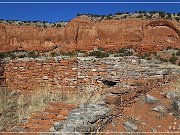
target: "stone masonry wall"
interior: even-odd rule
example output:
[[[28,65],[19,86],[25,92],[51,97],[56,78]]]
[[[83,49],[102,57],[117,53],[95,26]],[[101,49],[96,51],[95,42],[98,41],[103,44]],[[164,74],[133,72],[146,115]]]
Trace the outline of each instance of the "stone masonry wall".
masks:
[[[139,82],[140,83],[144,83],[146,79],[153,79],[164,78],[164,75],[171,73],[173,69],[164,67],[160,67],[160,66],[159,62],[148,61],[144,59],[139,59],[138,57],[132,56],[130,57],[112,57],[97,59],[99,58],[89,57],[85,58],[83,57],[79,57],[78,60],[78,88],[84,90],[82,89],[87,89],[90,87],[95,89],[100,88],[104,86],[102,82],[105,81],[111,81],[116,83],[115,87],[130,87],[131,84]]]
[[[12,60],[8,62],[6,62],[2,76],[7,87],[11,88],[15,90],[25,90],[29,91],[37,88],[38,87],[43,87],[47,85],[52,90],[59,89],[64,91],[68,90],[73,92],[76,88],[77,76],[77,66],[76,59],[72,58],[67,58],[69,59],[62,59],[58,61],[54,60],[55,59],[47,60],[40,60],[36,59],[30,60]]]
[[[59,59],[61,60],[53,59],[47,60],[37,59],[21,60],[23,59],[16,60],[12,60],[2,64],[1,63],[3,71],[1,71],[1,85],[4,84],[8,87],[17,90],[32,90],[38,87],[43,87],[48,84],[51,90],[75,91],[78,90],[95,90],[103,88],[104,86],[102,82],[105,80],[116,82],[116,86],[122,87],[122,85],[128,87],[133,83],[139,82],[143,83],[145,79],[153,79],[164,78],[164,75],[171,73],[173,69],[164,67],[160,67],[158,62],[154,61],[149,61],[142,59],[138,58],[134,56],[132,57],[116,57],[100,58],[100,59],[92,57],[65,58]]]

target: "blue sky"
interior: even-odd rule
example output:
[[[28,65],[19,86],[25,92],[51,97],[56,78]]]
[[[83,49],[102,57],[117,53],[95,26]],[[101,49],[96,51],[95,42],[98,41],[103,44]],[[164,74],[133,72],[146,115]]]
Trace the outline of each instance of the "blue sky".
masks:
[[[173,13],[180,12],[180,4],[128,4],[3,4],[1,2],[0,6],[0,17],[1,19],[20,20],[42,20],[51,22],[62,21],[66,21],[70,20],[80,13],[81,14],[85,13],[98,14],[108,14],[118,12],[132,12],[141,10],[150,11],[163,11]],[[16,1],[20,2],[24,0],[3,0],[6,2],[8,1],[12,1],[12,2]],[[47,0],[28,0],[31,1],[49,1]],[[123,1],[138,1],[136,0],[120,0]],[[165,1],[163,2],[168,2],[165,0],[157,0],[160,2]],[[173,0],[174,2],[176,1],[180,2],[180,0]],[[69,0],[66,2],[75,1],[73,0]],[[91,1],[99,1],[97,0],[88,0]],[[98,0],[101,1],[109,1],[107,0]],[[151,1],[158,1],[156,0],[148,0]],[[82,0],[75,0],[78,1],[84,1]],[[118,1],[119,0],[114,0],[114,2]],[[140,1],[146,1],[144,0],[137,0]],[[59,1],[57,0],[51,0],[54,1]],[[4,1],[0,0],[0,2]]]

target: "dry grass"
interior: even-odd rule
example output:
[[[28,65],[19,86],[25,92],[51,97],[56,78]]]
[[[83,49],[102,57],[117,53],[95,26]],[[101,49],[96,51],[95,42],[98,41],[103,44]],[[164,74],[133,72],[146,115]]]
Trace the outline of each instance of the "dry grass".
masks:
[[[39,88],[38,88],[27,94],[21,94],[18,99],[18,106],[19,110],[18,111],[19,117],[19,121],[23,120],[28,118],[32,112],[37,111],[43,111],[48,103],[52,101],[63,101],[63,102],[67,100],[67,94],[69,94],[62,91],[50,91],[50,86],[48,85],[43,86],[45,87]]]
[[[18,110],[17,107],[17,103],[18,93],[16,93],[6,88],[4,88],[0,87],[0,131],[3,130],[5,125],[13,125],[17,123],[18,121],[17,110]]]
[[[169,63],[165,62],[161,64],[158,65],[162,68],[171,68],[180,69],[180,66]]]
[[[126,118],[127,120],[128,121],[135,124],[135,125],[139,125],[146,126],[146,124],[140,117],[136,117],[132,115],[130,116],[129,116]]]
[[[0,88],[0,127],[4,124],[6,125],[8,121],[15,121],[15,126],[18,122],[22,122],[22,120],[25,120],[30,117],[31,113],[35,111],[43,111],[48,103],[52,101],[60,101],[68,103],[78,104],[91,103],[95,103],[100,102],[102,98],[100,93],[97,93],[96,90],[90,90],[79,91],[69,92],[57,90],[55,91],[50,91],[50,87],[49,85],[45,85],[45,86],[41,88],[37,88],[37,89],[30,92],[30,91],[25,93],[21,92],[15,92],[3,89],[3,92]],[[8,117],[6,112],[10,112],[12,117]],[[3,119],[6,119],[2,121],[1,116],[3,113]],[[12,110],[12,106],[15,106],[14,110]],[[13,116],[17,115],[16,116],[16,117]],[[11,94],[14,93],[16,94]]]
[[[65,92],[57,91],[53,92],[49,91],[49,86],[46,86],[42,88],[37,88],[37,89],[31,92],[27,92],[25,93],[21,92],[13,91],[7,88],[1,88],[0,86],[0,128],[1,126],[1,125],[11,123],[11,121],[21,122],[22,120],[26,119],[30,116],[32,112],[37,111],[42,111],[48,103],[48,102],[53,101],[63,101],[67,100],[66,98],[66,94],[63,93]]]
[[[95,91],[97,90],[90,90],[78,91],[70,92],[57,90],[55,91],[50,91],[50,87],[47,83],[43,88],[38,88],[38,89],[33,91],[32,93],[28,94],[28,96],[24,94],[20,95],[18,99],[19,117],[19,121],[20,121],[29,117],[32,112],[37,111],[42,111],[49,102],[55,101],[59,101],[68,103],[77,104],[92,103],[96,103],[101,101],[102,99],[101,94],[97,92]]]
[[[82,90],[78,90],[74,92],[74,94],[70,97],[72,98],[68,98],[67,102],[70,103],[77,104],[81,105],[79,104],[92,103],[97,103],[102,101],[102,95],[100,94],[100,90],[98,90],[96,86],[92,87],[87,87]]]

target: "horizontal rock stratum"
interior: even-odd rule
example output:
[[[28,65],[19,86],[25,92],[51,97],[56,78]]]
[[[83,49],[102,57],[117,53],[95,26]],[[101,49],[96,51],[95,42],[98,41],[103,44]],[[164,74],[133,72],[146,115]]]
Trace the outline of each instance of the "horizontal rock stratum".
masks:
[[[60,51],[68,51],[83,50],[87,51],[98,47],[102,47],[107,50],[113,50],[118,49],[124,47],[130,47],[134,49],[139,52],[157,51],[165,48],[168,46],[175,47],[177,48],[180,42],[180,24],[178,21],[163,19],[157,19],[155,20],[151,19],[133,18],[125,19],[121,19],[117,20],[115,19],[96,21],[87,16],[78,16],[70,21],[66,26],[57,28],[53,27],[48,27],[28,26],[24,26],[0,23],[0,52],[6,52],[16,50],[48,50],[56,46],[58,47]]]

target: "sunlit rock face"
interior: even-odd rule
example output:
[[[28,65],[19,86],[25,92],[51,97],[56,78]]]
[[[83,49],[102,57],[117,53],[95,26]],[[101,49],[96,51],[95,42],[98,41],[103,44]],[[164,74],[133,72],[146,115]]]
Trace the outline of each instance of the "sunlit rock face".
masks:
[[[107,50],[113,50],[118,49],[124,47],[130,47],[140,52],[153,51],[161,50],[169,46],[174,47],[178,47],[180,32],[179,33],[180,27],[179,22],[162,19],[160,20],[149,20],[138,18],[121,19],[117,20],[113,19],[107,20],[96,21],[86,16],[80,16],[71,20],[66,26],[62,27],[53,27],[27,26],[22,26],[0,23],[0,37],[1,41],[0,46],[0,52],[18,50],[48,50],[57,45],[61,51],[73,51],[78,49],[83,50],[91,50],[98,46],[103,48]]]

